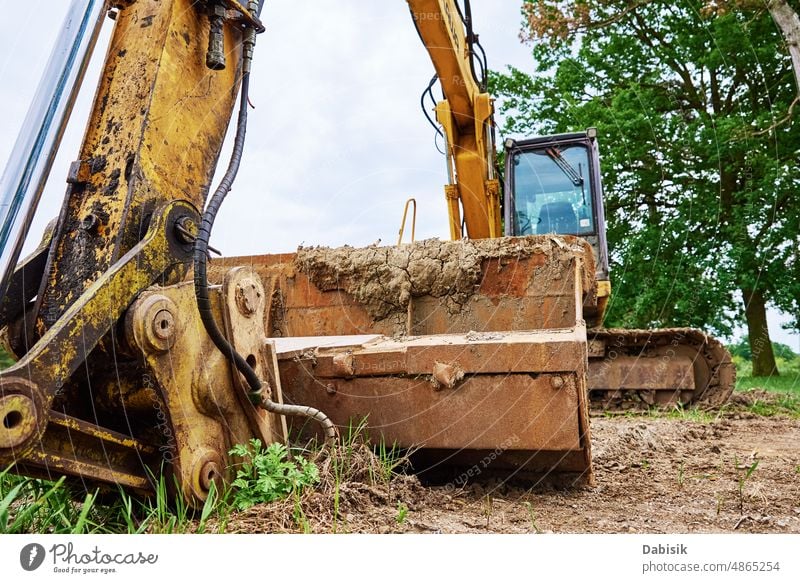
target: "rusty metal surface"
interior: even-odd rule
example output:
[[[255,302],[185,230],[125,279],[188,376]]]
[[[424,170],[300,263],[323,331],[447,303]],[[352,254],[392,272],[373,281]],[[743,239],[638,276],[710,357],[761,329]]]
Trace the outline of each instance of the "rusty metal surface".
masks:
[[[246,265],[256,270],[269,294],[271,305],[265,321],[265,328],[271,337],[355,335],[359,334],[420,335],[485,331],[541,330],[570,327],[575,321],[574,295],[578,289],[584,305],[596,302],[593,256],[590,247],[578,238],[566,237],[567,244],[548,235],[495,240],[452,242],[425,241],[396,248],[305,250],[301,253],[217,259],[210,266],[210,278],[220,282],[222,274],[233,266]],[[449,258],[447,273],[437,278],[430,275],[431,270],[442,269],[441,257]],[[581,262],[577,284],[573,269],[575,261]]]
[[[205,332],[197,312],[193,286],[190,282],[163,288],[154,288],[143,293],[129,311],[126,320],[126,336],[130,344],[139,350],[147,365],[151,389],[163,402],[165,416],[164,439],[170,446],[165,459],[171,467],[184,497],[193,505],[201,504],[207,497],[212,481],[219,486],[226,476],[229,464],[228,452],[234,444],[247,442],[251,437],[264,437],[254,432],[248,415],[243,411],[234,386],[229,362],[216,348]],[[214,297],[216,316],[221,319],[221,299],[217,293]]]
[[[469,302],[486,302],[495,309],[494,319],[481,330],[445,334],[459,315],[423,317],[426,326],[450,323],[436,335],[408,336],[402,308],[380,320],[374,317],[375,304],[365,306],[345,269],[327,283],[317,274],[306,278],[302,270],[289,271],[291,257],[269,258],[253,267],[274,290],[272,300],[284,314],[276,316],[276,309],[265,321],[273,332],[277,320],[293,309],[303,331],[395,332],[394,337],[355,336],[348,347],[346,337],[328,338],[280,338],[276,340],[285,399],[323,409],[341,428],[366,419],[369,436],[405,447],[420,447],[432,464],[463,464],[483,452],[499,449],[497,466],[521,472],[574,473],[584,481],[592,482],[586,378],[587,368],[587,338],[580,312],[585,300],[582,250],[573,248],[562,254],[534,254],[516,262],[510,258],[486,257],[480,259],[479,277]],[[509,332],[495,331],[493,325],[506,325],[525,314],[524,299],[541,306],[551,306],[552,320],[538,319],[545,329]],[[426,294],[420,299],[439,303],[438,311],[447,312],[446,298]],[[411,312],[424,313],[424,307],[410,294]]]
[[[426,336],[397,339],[384,338],[365,344],[358,350],[352,350],[349,354],[351,374],[345,375],[336,362],[337,357],[352,348],[320,348],[315,351],[315,375],[323,377],[352,376],[381,376],[399,374],[423,375],[431,373],[431,362],[458,363],[462,370],[484,374],[493,374],[572,371],[584,369],[586,365],[585,338],[585,329],[577,327],[545,332],[477,333]]]
[[[0,389],[6,377],[24,376],[32,380],[45,397],[44,406],[49,407],[55,392],[75,371],[122,314],[135,296],[169,270],[175,271],[174,277],[181,277],[186,271],[180,260],[187,260],[191,250],[176,241],[173,232],[174,223],[182,216],[198,216],[194,208],[182,201],[168,205],[154,214],[150,230],[142,240],[74,302],[54,326],[14,365],[0,373]]]
[[[36,249],[20,261],[11,277],[5,294],[0,302],[0,328],[7,325],[13,320],[22,316],[29,307],[29,302],[34,299],[41,282],[45,267],[49,247],[56,222],[52,221],[46,227],[41,240]],[[19,355],[24,354],[24,349],[18,352],[14,349],[14,353]],[[15,340],[13,344],[20,346],[21,342]]]
[[[594,329],[589,331],[590,343],[603,346],[591,354],[589,370],[589,387],[593,403],[606,408],[659,405],[669,406],[684,405],[720,406],[729,399],[735,384],[735,369],[729,352],[718,340],[699,330],[687,328],[646,330],[624,329]]]
[[[342,335],[375,333],[395,336],[513,330],[546,330],[567,326],[574,316],[572,312],[574,290],[590,285],[584,276],[580,282],[565,276],[563,254],[549,255],[544,249],[537,253],[515,252],[504,257],[483,257],[472,297],[453,310],[446,294],[437,296],[431,293],[411,294],[406,304],[379,318],[359,296],[360,286],[352,281],[360,274],[345,264],[337,270],[323,270],[325,277],[315,274],[294,254],[219,260],[219,270],[233,263],[250,264],[273,291],[270,295],[272,306],[265,319],[265,327],[271,335],[278,337]],[[718,341],[696,330],[683,329],[647,331],[594,329],[589,336],[589,386],[595,398],[592,402],[603,407],[603,399],[616,401],[629,395],[642,405],[684,403],[720,404],[726,401],[733,387],[733,374],[729,354]],[[582,313],[598,313],[596,293],[590,289],[583,297]],[[619,337],[625,349],[616,354],[611,346]],[[394,256],[387,255],[390,264]]]
[[[519,471],[541,472],[544,452],[549,452],[550,472],[581,472],[586,480],[591,480],[589,433],[585,380],[586,354],[585,329],[579,327],[557,332],[430,336],[405,340],[377,339],[361,344],[278,353],[286,399],[323,409],[340,428],[358,424],[365,419],[370,437],[394,445],[449,452],[438,462],[461,463],[479,451],[501,449],[506,463],[512,462]],[[560,465],[562,458],[569,468]]]
[[[85,421],[54,411],[49,414],[49,422],[45,432],[34,448],[15,460],[14,471],[30,475],[52,476],[62,474],[79,478],[87,482],[103,483],[113,488],[120,486],[143,492],[153,490],[152,475],[148,473],[148,468],[153,468],[156,451],[156,447]]]
[[[613,365],[607,367],[605,361],[598,359],[590,359],[590,390],[666,390],[695,391],[695,382],[692,366],[692,360],[689,355],[677,356],[663,360],[655,356],[650,358],[630,356],[620,356],[613,361]]]

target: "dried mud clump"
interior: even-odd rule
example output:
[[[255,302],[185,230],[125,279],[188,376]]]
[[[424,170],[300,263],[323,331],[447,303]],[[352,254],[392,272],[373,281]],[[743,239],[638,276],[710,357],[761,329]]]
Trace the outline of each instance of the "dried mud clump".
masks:
[[[380,320],[406,310],[412,298],[427,295],[438,298],[444,298],[447,309],[454,314],[473,296],[481,280],[483,261],[487,259],[517,259],[529,257],[537,253],[573,257],[577,253],[585,253],[579,244],[566,244],[563,239],[547,236],[533,236],[482,240],[444,241],[432,239],[397,247],[383,247],[373,246],[358,248],[347,246],[336,248],[319,247],[299,248],[295,260],[296,268],[306,275],[314,285],[322,291],[343,290],[350,294],[363,305],[374,319]]]

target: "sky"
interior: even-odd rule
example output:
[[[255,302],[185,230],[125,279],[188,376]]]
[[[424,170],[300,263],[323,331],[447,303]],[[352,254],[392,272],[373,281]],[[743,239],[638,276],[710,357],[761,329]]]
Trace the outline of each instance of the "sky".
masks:
[[[395,244],[405,201],[413,196],[418,204],[416,238],[449,238],[443,188],[446,177],[445,162],[434,146],[434,132],[422,114],[418,98],[433,74],[432,64],[417,35],[405,0],[267,0],[262,17],[268,30],[258,38],[250,94],[255,109],[250,111],[246,148],[239,176],[219,215],[211,243],[228,255],[291,252],[301,245],[368,245],[379,240],[384,244]],[[0,0],[1,13],[15,16],[0,20],[0,107],[0,165],[8,157],[48,57],[70,2],[65,1],[41,3]],[[33,249],[46,223],[57,214],[64,197],[66,170],[77,155],[113,22],[107,20],[48,183],[26,248]],[[472,0],[475,28],[488,55],[490,69],[504,69],[507,64],[532,73],[533,63],[529,48],[518,41],[521,19],[518,0]],[[770,316],[772,338],[800,350],[800,336],[790,335],[779,327],[788,318],[773,311]]]

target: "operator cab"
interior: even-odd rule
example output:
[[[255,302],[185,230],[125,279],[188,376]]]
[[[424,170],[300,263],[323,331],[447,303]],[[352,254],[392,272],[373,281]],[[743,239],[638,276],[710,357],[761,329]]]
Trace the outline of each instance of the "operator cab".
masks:
[[[554,234],[579,236],[587,240],[594,250],[598,280],[608,280],[608,262],[600,169],[595,127],[584,132],[556,135],[517,141],[509,139],[505,141],[506,164],[504,210],[505,236]]]

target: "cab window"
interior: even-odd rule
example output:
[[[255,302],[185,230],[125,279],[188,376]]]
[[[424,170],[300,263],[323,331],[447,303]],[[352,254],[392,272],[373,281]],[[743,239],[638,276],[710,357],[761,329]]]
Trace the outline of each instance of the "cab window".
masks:
[[[595,232],[588,149],[582,145],[571,145],[563,147],[551,146],[540,149],[514,153],[513,158],[515,205],[515,232],[519,235],[542,234],[564,234],[581,235]]]

